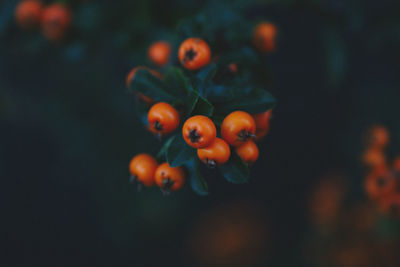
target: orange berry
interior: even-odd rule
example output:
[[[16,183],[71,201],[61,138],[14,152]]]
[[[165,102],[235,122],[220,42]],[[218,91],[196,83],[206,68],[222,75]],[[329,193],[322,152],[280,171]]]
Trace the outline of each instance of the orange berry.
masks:
[[[258,158],[259,154],[259,150],[256,144],[251,140],[250,140],[237,147],[236,148],[236,152],[243,161],[247,163],[254,163]]]
[[[200,115],[196,115],[186,120],[184,124],[182,129],[182,133],[183,137],[187,144],[195,148],[204,148],[210,145],[215,140],[216,136],[216,128],[212,120],[206,116]]]
[[[199,38],[187,38],[181,45],[178,52],[178,57],[182,65],[186,68],[190,70],[196,70],[201,68],[210,63],[211,55],[211,51],[209,45],[203,40]]]
[[[33,28],[39,24],[41,16],[42,10],[42,5],[39,1],[35,0],[24,0],[19,3],[15,11],[15,18],[17,23],[21,28],[25,29],[29,29]]]
[[[374,171],[366,177],[365,184],[365,189],[369,197],[373,199],[380,198],[387,195],[391,194],[396,191],[397,184],[396,180],[393,175],[386,170],[384,169],[380,169]]]
[[[270,121],[272,114],[272,110],[268,110],[268,111],[261,113],[256,114],[252,114],[252,118],[253,117],[256,124],[256,141],[259,141],[266,136],[270,129]]]
[[[69,9],[62,4],[55,3],[45,8],[42,13],[42,19],[41,23],[42,27],[42,31],[45,37],[51,41],[58,41],[65,37],[66,32],[71,24],[71,14]]]
[[[221,134],[223,139],[229,144],[233,146],[238,146],[242,144],[252,137],[255,137],[256,127],[255,121],[251,115],[245,112],[241,111],[235,111],[226,116],[222,123],[221,128]]]
[[[384,197],[379,203],[379,209],[382,213],[396,218],[400,218],[400,194],[398,193],[394,193],[396,194],[391,194],[387,196]]]
[[[256,135],[255,133],[256,137],[255,140],[258,141],[262,140],[269,132],[269,129],[257,129],[256,131]]]
[[[229,146],[223,139],[219,138],[215,138],[215,140],[208,146],[204,148],[198,149],[197,152],[198,158],[203,162],[209,167],[213,168],[217,165],[221,165],[225,163],[229,160],[230,156],[230,148]]]
[[[230,63],[228,66],[229,71],[233,74],[236,74],[238,71],[238,67],[236,63]]]
[[[369,148],[362,156],[362,162],[368,167],[372,170],[377,169],[383,168],[387,168],[387,162],[386,157],[380,149],[373,148]]]
[[[168,42],[162,41],[159,41],[155,42],[149,47],[148,54],[149,59],[156,65],[159,66],[165,66],[169,61],[170,56],[171,52],[171,46]]]
[[[146,186],[150,186],[154,185],[154,176],[156,169],[158,165],[157,161],[150,155],[146,154],[143,153],[136,156],[132,159],[129,166],[130,172],[133,178],[138,180],[140,182]]]
[[[177,110],[169,104],[164,102],[159,102],[161,103],[154,104],[150,109],[148,113],[148,119],[149,127],[150,131],[156,134],[163,135],[168,134],[174,131],[179,125],[180,120],[180,116]]]
[[[384,149],[388,144],[390,139],[390,135],[389,132],[386,127],[379,125],[375,125],[368,130],[366,138],[367,144],[368,147],[373,148],[380,149]]]
[[[185,173],[183,168],[181,167],[170,167],[170,165],[169,164],[165,162],[158,166],[158,167],[155,172],[155,180],[156,184],[160,187],[164,194],[168,194],[172,191],[176,191],[180,189],[184,185],[185,181]]]
[[[310,201],[310,205],[311,219],[316,225],[324,227],[329,227],[335,223],[339,216],[341,211],[341,207],[344,201],[347,191],[347,179],[344,179],[340,173],[331,172],[326,174],[322,177],[318,181],[317,185],[312,193],[311,193],[309,201]]]
[[[257,131],[259,128],[260,130],[269,129],[270,125],[270,121],[272,114],[272,110],[268,110],[268,111],[261,113],[256,114],[252,114],[252,118],[253,117],[256,124]]]
[[[393,169],[396,171],[400,171],[400,156],[398,156],[394,159],[393,164]]]
[[[259,24],[258,24],[254,30],[253,35],[253,41],[254,45],[259,51],[264,52],[274,52],[276,47],[276,45],[277,27],[273,24],[268,22],[263,22]]]

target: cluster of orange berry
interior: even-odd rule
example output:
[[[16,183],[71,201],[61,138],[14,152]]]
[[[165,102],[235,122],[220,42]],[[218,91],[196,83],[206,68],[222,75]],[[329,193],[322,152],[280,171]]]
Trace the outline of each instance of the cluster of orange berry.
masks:
[[[70,26],[71,22],[71,13],[69,9],[64,5],[59,3],[55,3],[45,7],[39,0],[22,0],[17,6],[15,13],[15,18],[17,23],[22,29],[29,30],[34,29],[40,26],[42,32],[45,38],[51,41],[59,41],[64,38]]]
[[[235,148],[235,153],[246,166],[257,161],[260,152],[254,141],[260,140],[269,132],[272,109],[266,108],[263,113],[251,114],[239,109],[224,115],[222,122],[216,125],[213,117],[202,114],[183,114],[186,118],[181,128],[181,137],[189,146],[197,150],[197,158],[211,169],[229,162],[231,156],[231,146]],[[159,166],[155,158],[147,154],[139,154],[133,158],[130,164],[131,181],[138,181],[139,187],[157,184],[165,194],[179,189],[184,185],[186,172],[182,166],[171,166],[167,161]],[[160,139],[177,130],[181,122],[182,112],[171,103],[163,101],[158,102],[141,92],[135,91],[139,100],[150,106],[147,115],[147,128]],[[187,72],[195,72],[217,60],[211,58],[211,49],[207,42],[200,38],[188,38],[181,43],[177,54],[179,62]],[[261,23],[254,29],[253,44],[259,52],[272,52],[275,48],[276,27],[270,23]],[[159,67],[165,66],[171,61],[172,46],[168,41],[157,41],[148,48],[148,57],[153,64]],[[158,79],[163,79],[163,75],[157,71],[140,65],[131,70],[126,79],[127,88],[131,87],[139,71],[146,71]],[[233,73],[237,73],[237,63],[231,63],[228,67]],[[183,145],[180,149],[184,150]],[[220,133],[220,137],[216,136]]]
[[[365,142],[366,144],[366,149],[362,156],[362,160],[367,169],[367,174],[365,180],[365,190],[371,200],[377,204],[379,210],[383,213],[396,217],[400,217],[400,156],[397,157],[390,163],[387,158],[385,151],[390,141],[390,134],[387,128],[376,124],[375,126],[371,127],[367,133]]]

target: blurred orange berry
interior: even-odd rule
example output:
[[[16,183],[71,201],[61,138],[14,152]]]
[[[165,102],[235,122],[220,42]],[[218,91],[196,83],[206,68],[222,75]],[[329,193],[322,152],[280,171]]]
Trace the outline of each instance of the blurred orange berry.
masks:
[[[256,114],[252,114],[252,118],[253,117],[256,124],[256,140],[259,141],[266,136],[270,129],[270,121],[272,114],[272,110],[268,110],[268,111],[261,113]]]
[[[253,42],[255,47],[261,52],[274,52],[276,48],[276,44],[277,28],[274,24],[267,22],[263,22],[259,24],[258,24],[254,30],[253,35]]]
[[[347,185],[346,180],[344,180],[342,174],[333,173],[329,173],[321,180],[319,182],[310,196],[310,212],[312,222],[318,226],[327,227],[331,226],[337,220],[345,195],[347,191]]]
[[[24,0],[19,3],[15,11],[15,18],[17,23],[21,28],[26,29],[30,29],[35,27],[39,24],[41,16],[42,10],[42,5],[39,1],[35,0]]]
[[[366,150],[362,156],[362,162],[368,167],[372,170],[377,169],[386,169],[387,167],[387,161],[386,157],[382,151],[382,150],[374,148],[369,148],[371,149]]]
[[[396,191],[397,183],[396,179],[394,177],[390,172],[385,169],[376,169],[367,176],[365,180],[365,189],[368,196],[372,199],[380,198],[387,195],[392,194]]]
[[[158,166],[158,167],[155,172],[155,180],[156,184],[160,187],[164,194],[168,194],[172,191],[176,191],[180,189],[184,185],[185,181],[185,173],[183,168],[181,167],[170,167],[170,165],[169,164],[165,162]]]
[[[400,156],[398,156],[394,159],[393,164],[393,169],[396,171],[400,171]]]
[[[262,129],[258,130],[257,128],[256,132],[255,136],[256,135],[255,141],[256,139],[256,141],[260,141],[269,133],[269,129]]]
[[[252,201],[245,201],[241,200],[210,208],[207,212],[194,220],[195,224],[191,227],[187,237],[187,243],[191,252],[198,266],[217,267],[229,267],[262,266],[269,251],[269,244],[272,239],[268,234],[268,225],[265,212],[260,204]]]
[[[388,145],[390,140],[390,136],[389,132],[386,127],[379,125],[373,125],[368,131],[366,137],[367,146],[371,148],[379,149],[383,149]]]
[[[229,71],[233,74],[236,74],[238,71],[238,67],[236,63],[230,63],[228,66]]]
[[[146,154],[143,153],[136,156],[132,159],[129,166],[130,172],[133,178],[138,180],[140,182],[146,186],[150,186],[154,185],[154,176],[156,169],[158,165],[157,161],[150,155]]]
[[[53,41],[58,41],[64,38],[69,27],[71,23],[71,14],[69,9],[65,5],[56,3],[44,8],[42,14],[41,25],[43,34],[48,40]]]
[[[381,199],[381,201],[379,203],[379,211],[383,213],[396,218],[400,218],[400,194],[398,193],[394,194],[392,194],[385,197]]]
[[[257,131],[259,128],[260,130],[269,129],[270,125],[270,121],[272,114],[272,110],[268,110],[268,111],[261,113],[256,114],[252,114],[252,118],[253,117],[256,124]]]
[[[161,67],[166,65],[169,61],[171,52],[171,46],[168,42],[164,41],[158,41],[156,42],[155,42],[149,47],[148,54],[149,59],[156,65]]]

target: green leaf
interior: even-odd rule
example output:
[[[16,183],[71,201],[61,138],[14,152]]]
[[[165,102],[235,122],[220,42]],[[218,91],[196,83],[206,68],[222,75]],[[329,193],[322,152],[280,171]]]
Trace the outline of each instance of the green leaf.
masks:
[[[175,138],[171,141],[171,143],[167,149],[166,153],[166,157],[167,161],[171,167],[177,167],[182,165],[195,157],[196,157],[196,150],[188,145],[184,140],[181,134],[177,134]]]
[[[197,78],[204,83],[210,82],[215,76],[217,72],[217,65],[215,64],[210,64],[204,68],[197,74]]]
[[[217,85],[211,85],[206,88],[206,92],[205,94],[208,100],[209,99],[211,102],[216,103],[221,103],[229,101],[234,99],[235,97],[235,93],[233,89],[229,86]]]
[[[197,91],[192,91],[190,96],[189,99],[191,99],[196,100],[192,102],[188,112],[189,115],[202,115],[210,117],[213,114],[214,110],[214,106],[205,98],[201,97]]]
[[[136,73],[130,84],[129,89],[133,91],[137,91],[145,95],[158,102],[163,101],[167,102],[171,102],[175,100],[175,96],[168,91],[170,91],[167,85],[160,79],[155,76],[145,69],[139,69]]]
[[[178,98],[183,98],[188,95],[188,94],[191,90],[191,85],[190,80],[186,77],[181,69],[176,67],[171,67],[169,68],[168,68],[164,77],[164,79],[170,89],[169,89],[171,93]]]
[[[219,169],[222,173],[226,180],[232,183],[239,184],[248,182],[249,176],[249,169],[247,165],[241,159],[236,153],[232,153],[230,160],[226,163],[218,167]]]
[[[176,135],[172,136],[163,144],[163,145],[157,155],[156,158],[159,160],[163,159],[164,156],[166,156],[166,153],[173,140],[176,138]]]
[[[271,94],[266,91],[262,89],[251,89],[248,93],[241,96],[239,90],[236,94],[236,98],[232,100],[228,100],[227,102],[219,103],[216,107],[216,113],[221,114],[227,114],[236,110],[241,110],[250,113],[260,113],[270,109],[274,107],[276,103],[275,98]],[[247,91],[246,87],[243,92]]]
[[[208,187],[207,183],[203,177],[202,176],[200,170],[199,161],[194,159],[193,158],[186,166],[190,173],[190,180],[192,189],[198,194],[203,196],[208,195]]]
[[[221,126],[224,119],[226,117],[222,115],[215,115],[213,116],[212,116],[211,120],[212,118],[212,120],[216,126]]]

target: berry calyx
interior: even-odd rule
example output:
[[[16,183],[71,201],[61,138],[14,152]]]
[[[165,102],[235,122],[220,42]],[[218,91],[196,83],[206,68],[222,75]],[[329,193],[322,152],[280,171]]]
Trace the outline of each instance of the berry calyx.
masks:
[[[136,155],[131,161],[129,167],[131,177],[130,181],[133,182],[138,182],[138,188],[140,188],[142,184],[146,186],[150,186],[154,185],[155,181],[154,180],[154,175],[158,164],[157,162],[151,155],[143,153],[142,154]]]
[[[178,189],[182,188],[185,182],[185,173],[182,167],[170,167],[170,165],[169,164],[165,162],[158,166],[158,167],[155,172],[155,181],[158,186],[159,186],[164,195],[167,195],[171,193],[169,192],[180,190]]]
[[[226,116],[222,123],[221,128],[221,134],[223,139],[229,144],[233,146],[238,146],[244,143],[251,138],[257,137],[255,136],[256,129],[256,125],[253,117],[249,114],[245,112],[241,111],[235,111]]]
[[[212,144],[204,148],[198,149],[197,152],[198,158],[203,162],[210,168],[214,168],[218,165],[221,165],[225,163],[229,160],[231,154],[229,145],[222,139],[220,138],[216,138]]]
[[[186,120],[183,126],[182,131],[182,135],[187,144],[195,148],[203,148],[208,146],[215,140],[216,136],[216,129],[215,125],[211,119],[205,116],[201,115],[196,115]]]
[[[259,155],[259,150],[256,144],[251,140],[250,140],[235,148],[236,152],[243,161],[248,164],[253,163],[258,159]]]
[[[150,131],[160,136],[168,134],[176,130],[179,125],[180,120],[180,116],[177,110],[169,104],[164,102],[159,102],[161,103],[154,104],[150,109],[148,113],[148,119],[149,127]]]
[[[187,69],[192,70],[196,70],[201,68],[210,63],[211,55],[211,51],[209,45],[203,40],[199,38],[187,38],[180,46],[178,52],[178,57],[182,65]]]

